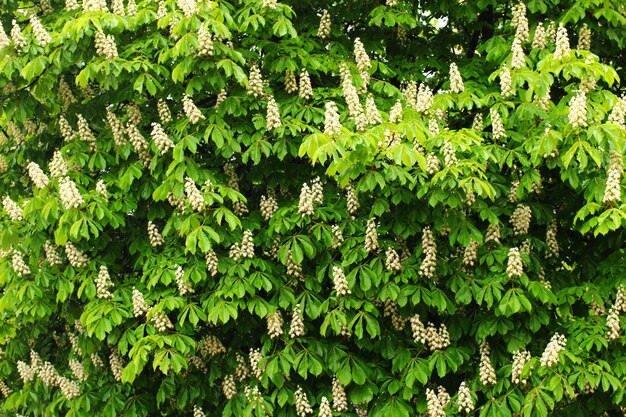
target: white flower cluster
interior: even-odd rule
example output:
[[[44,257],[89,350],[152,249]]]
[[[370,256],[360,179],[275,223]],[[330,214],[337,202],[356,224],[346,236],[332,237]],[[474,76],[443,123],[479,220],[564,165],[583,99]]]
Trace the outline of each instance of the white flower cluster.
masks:
[[[517,69],[523,68],[525,65],[525,54],[522,46],[522,42],[519,37],[515,37],[512,44],[512,60],[511,64],[512,68]]]
[[[622,331],[620,325],[620,317],[621,313],[626,312],[626,297],[624,285],[621,285],[618,290],[615,302],[611,307],[608,314],[607,319],[607,325],[608,329],[607,338],[610,341],[618,339],[621,335]]]
[[[273,130],[283,125],[282,124],[280,116],[280,112],[277,104],[273,95],[269,95],[266,113],[266,130]]]
[[[70,141],[74,138],[76,134],[70,125],[65,118],[61,115],[60,117],[59,115],[59,129],[63,137],[65,142],[69,142]]]
[[[157,331],[158,332],[164,332],[168,330],[173,328],[173,325],[168,316],[163,312],[157,312],[152,314],[150,321]]]
[[[513,359],[511,375],[511,382],[515,384],[526,384],[527,380],[522,377],[522,373],[524,368],[528,362],[531,358],[531,355],[529,351],[522,349],[524,350],[518,350],[513,353]]]
[[[444,349],[450,345],[450,337],[446,325],[442,323],[437,329],[431,321],[426,327],[422,322],[419,315],[415,314],[410,319],[412,333],[415,343],[420,343],[428,347],[432,351]]]
[[[0,26],[0,49],[1,49],[9,45],[11,41],[4,30],[4,29],[1,23]]]
[[[457,63],[451,63],[449,72],[450,84],[450,93],[460,93],[464,91],[464,83],[461,75],[456,64]]]
[[[457,396],[458,412],[461,413],[463,412],[467,414],[471,413],[475,407],[474,402],[471,395],[471,392],[465,381],[462,381],[459,387]]]
[[[124,5],[122,0],[112,0],[111,3],[111,10],[113,14],[120,16],[125,16],[125,12]]]
[[[191,17],[197,13],[198,12],[198,8],[196,2],[196,0],[177,0],[176,3],[181,10],[182,10],[185,17]]]
[[[521,1],[512,8],[513,14],[511,22],[512,26],[516,29],[515,37],[520,39],[522,41],[527,41],[529,38],[529,23],[526,14],[526,5]]]
[[[96,184],[95,190],[104,200],[108,201],[108,191],[105,182],[102,180],[98,180]]]
[[[137,289],[133,286],[132,293],[133,315],[137,318],[143,316],[150,310],[146,302],[142,293]]]
[[[101,30],[97,30],[95,36],[95,47],[97,55],[104,56],[108,60],[118,58],[118,52],[114,37],[111,35],[105,35]]]
[[[506,98],[514,96],[516,94],[516,90],[513,86],[512,81],[511,74],[510,70],[506,64],[503,64],[500,74],[500,83],[501,93],[502,97]]]
[[[361,78],[362,78],[366,87],[369,84],[370,78],[369,70],[371,67],[371,62],[369,57],[360,38],[356,37],[354,41],[354,52],[357,69],[359,70]]]
[[[472,238],[470,242],[466,247],[464,251],[463,262],[464,266],[474,266],[477,259],[479,243]]]
[[[293,251],[289,250],[287,259],[286,270],[287,275],[291,276],[298,279],[302,281],[303,280],[302,269],[302,265],[300,264],[295,262],[293,258],[292,252]]]
[[[153,122],[152,124],[152,128],[151,136],[160,152],[163,154],[174,148],[174,144],[172,140],[167,135],[162,127],[159,123]]]
[[[434,153],[430,153],[426,156],[427,164],[427,174],[432,175],[439,171],[441,167],[441,163],[438,157]]]
[[[502,120],[501,116],[495,108],[490,109],[490,114],[492,122],[492,130],[493,138],[496,140],[506,137],[506,132]]]
[[[626,115],[626,96],[623,96],[618,99],[613,108],[608,118],[607,123],[611,123],[615,124],[619,126],[623,129],[626,127],[624,123],[624,119]]]
[[[190,177],[186,177],[184,186],[186,195],[190,205],[194,210],[198,212],[202,212],[205,206],[205,200],[202,194],[197,187],[194,181]]]
[[[304,183],[301,189],[299,200],[298,211],[302,216],[314,214],[314,203],[323,204],[323,187],[320,178],[316,177],[311,183],[311,187],[306,183]]]
[[[76,379],[82,382],[86,381],[87,377],[85,370],[82,364],[82,363],[77,360],[73,358],[69,360],[69,366],[73,374]]]
[[[277,0],[262,0],[262,5],[264,8],[275,9],[276,9],[277,5]]]
[[[299,385],[295,393],[295,400],[296,412],[299,417],[305,417],[309,414],[313,414],[313,410],[311,407],[306,394]]]
[[[219,108],[222,103],[226,100],[227,96],[227,92],[225,89],[221,89],[218,93],[218,94],[216,98],[215,109]]]
[[[0,393],[6,398],[13,392],[12,389],[9,388],[3,380],[0,380]]]
[[[559,363],[559,353],[564,350],[567,342],[567,340],[565,336],[556,332],[552,337],[541,356],[540,361],[541,366],[546,367],[550,367],[554,365]]]
[[[111,130],[113,139],[116,146],[120,147],[126,144],[127,142],[125,135],[125,130],[122,124],[118,119],[114,113],[109,109],[107,109],[107,123]]]
[[[62,393],[67,400],[71,400],[79,396],[80,392],[78,384],[62,376],[57,376],[57,383]]]
[[[61,98],[63,105],[63,110],[66,110],[69,106],[73,104],[77,101],[69,86],[65,80],[61,79],[59,83],[58,93]]]
[[[182,98],[183,110],[191,124],[197,124],[200,120],[205,119],[205,117],[192,100],[186,93]]]
[[[22,210],[8,195],[3,198],[3,205],[4,209],[7,213],[10,219],[14,221],[21,221],[23,218]]]
[[[356,193],[351,185],[347,185],[346,187],[346,191],[347,209],[350,214],[354,215],[359,208],[360,206]]]
[[[161,246],[164,242],[163,238],[157,227],[152,221],[148,221],[147,231],[151,247],[156,247]]]
[[[248,377],[250,373],[250,370],[247,365],[245,359],[241,354],[237,353],[236,356],[237,366],[234,372],[234,374],[237,379],[237,380],[242,381]]]
[[[261,360],[263,359],[263,356],[258,348],[254,349],[250,348],[249,357],[250,365],[252,372],[257,379],[261,379],[263,375],[264,369],[259,365]]]
[[[250,69],[250,75],[249,73],[247,92],[249,95],[253,95],[256,98],[262,97],[265,95],[263,90],[264,84],[262,76],[259,68],[255,63]]]
[[[393,106],[390,111],[389,116],[389,121],[392,123],[398,123],[402,121],[403,114],[403,110],[401,101],[399,99]]]
[[[382,123],[382,117],[375,103],[374,96],[371,94],[369,94],[366,100],[365,111],[365,115],[366,121],[368,125],[376,125]]]
[[[262,216],[264,220],[269,221],[274,214],[278,209],[279,207],[273,192],[266,195],[261,196],[260,203],[260,211]]]
[[[193,293],[194,291],[190,284],[184,280],[184,269],[179,265],[175,272],[175,280],[177,285],[178,291],[180,296],[185,296],[185,295]]]
[[[490,359],[490,347],[487,341],[485,340],[480,342],[479,349],[480,355],[479,374],[480,380],[483,385],[492,385],[496,383],[496,374]]]
[[[68,339],[72,348],[76,353],[77,355],[82,356],[83,352],[80,346],[79,345],[78,336],[69,330],[69,328],[66,328]]]
[[[340,383],[336,377],[333,377],[332,386],[333,408],[338,412],[342,412],[347,411],[348,407],[347,397],[346,395],[344,386]]]
[[[587,96],[585,92],[580,89],[571,99],[569,103],[568,121],[570,125],[574,128],[587,126]]]
[[[430,227],[425,227],[423,231],[422,240],[422,250],[424,257],[422,264],[420,265],[419,274],[425,277],[430,279],[434,278],[436,270],[437,250],[437,245],[435,241]]]
[[[292,70],[287,69],[285,72],[285,80],[284,78],[285,91],[288,93],[294,93],[298,91],[299,90],[298,83],[296,79],[295,75]],[[252,73],[251,71],[251,75],[252,77]]]
[[[54,178],[58,178],[66,176],[68,172],[68,167],[66,162],[62,155],[61,151],[58,150],[54,152],[53,156],[48,165],[50,171],[50,175]]]
[[[23,143],[26,139],[25,135],[23,133],[14,122],[8,121],[6,124],[6,128],[10,138],[14,140],[17,145],[19,145]]]
[[[570,46],[569,39],[566,28],[564,27],[563,23],[559,23],[556,35],[556,47],[553,58],[556,60],[560,60],[564,57],[569,55],[570,51]]]
[[[508,255],[507,266],[506,271],[509,278],[521,277],[523,270],[523,261],[521,257],[521,254],[519,249],[515,247],[509,249]]]
[[[514,234],[515,235],[527,234],[529,229],[532,217],[532,212],[529,206],[522,204],[518,204],[518,205],[512,214],[510,218],[510,222],[513,228]]]
[[[235,243],[230,247],[229,255],[233,260],[237,260],[241,258],[247,258],[252,259],[254,256],[254,245],[252,233],[250,230],[244,230],[241,244]]]
[[[157,110],[161,123],[165,124],[169,123],[173,120],[171,112],[167,104],[164,99],[159,99],[157,103]]]
[[[293,308],[292,319],[290,326],[289,335],[292,338],[300,337],[305,334],[305,330],[303,316],[301,308],[297,305]]]
[[[283,319],[281,313],[278,311],[267,315],[267,328],[269,337],[272,339],[276,338],[283,334]]]
[[[43,26],[41,22],[35,14],[31,14],[29,19],[32,27],[32,31],[36,39],[40,46],[44,47],[52,41],[52,37],[46,30]]]
[[[78,135],[81,139],[89,144],[92,150],[95,149],[96,138],[91,129],[88,123],[84,117],[80,113],[77,116],[78,123],[77,121],[78,129]]]
[[[398,309],[399,305],[397,301],[387,298],[385,301],[383,313],[384,317],[391,317],[392,326],[395,330],[399,332],[403,332],[406,326],[406,323],[410,321],[410,319],[402,317],[399,313]]]
[[[443,386],[438,386],[438,393],[429,388],[426,389],[427,407],[428,417],[446,417],[446,412],[445,410],[451,398]]]
[[[210,250],[206,253],[205,257],[205,261],[207,265],[207,269],[210,275],[213,277],[218,274],[218,259],[217,255],[214,250]]]
[[[611,151],[610,155],[607,180],[603,200],[604,203],[621,202],[621,188],[620,184],[623,171],[623,159],[619,150],[615,149]]]
[[[326,396],[321,397],[320,406],[318,417],[331,417],[333,416],[331,407],[329,401]]]
[[[228,181],[227,186],[235,190],[235,191],[239,191],[238,177],[235,171],[235,169],[232,163],[226,163],[223,168],[225,173],[228,177]],[[237,215],[242,216],[248,213],[248,209],[245,202],[239,199],[234,205],[233,209]]]
[[[317,36],[323,39],[327,38],[330,34],[331,30],[331,19],[329,11],[325,9],[322,14],[317,34]]]
[[[104,369],[104,364],[102,360],[98,354],[97,353],[93,353],[90,355],[90,359],[92,363],[96,368],[100,369]]]
[[[222,383],[222,391],[227,399],[229,400],[233,398],[237,393],[236,387],[235,380],[233,375],[227,375],[224,379]]]
[[[121,382],[122,377],[122,373],[124,368],[121,357],[115,352],[112,352],[109,357],[109,362],[111,371],[116,381]]]
[[[351,294],[351,290],[350,290],[348,281],[341,267],[334,265],[333,268],[332,275],[334,287],[337,294],[337,296],[343,296]]]
[[[299,89],[299,97],[305,100],[309,100],[309,99],[313,98],[314,93],[313,92],[311,80],[308,71],[305,69],[303,69],[300,74],[299,86],[298,91]]]
[[[429,111],[433,104],[434,100],[433,92],[427,85],[422,83],[417,91],[415,103],[415,110],[419,112],[423,112],[424,113]]]
[[[75,183],[68,177],[66,176],[59,179],[59,195],[62,203],[66,209],[75,208],[79,208],[84,201]]]
[[[458,163],[458,159],[456,155],[456,152],[452,144],[449,140],[444,140],[443,146],[444,162],[445,166],[449,167],[457,164]]]
[[[428,121],[428,127],[429,133],[433,136],[437,136],[440,132],[440,130],[439,125],[436,118],[434,117],[430,117]]]
[[[531,47],[541,49],[545,48],[547,41],[547,35],[546,30],[542,22],[540,22],[535,29],[533,40]]]
[[[211,34],[207,28],[203,24],[200,28],[198,32],[198,55],[205,56],[209,57],[213,55],[214,49],[213,39]]]
[[[27,264],[25,262],[21,253],[17,251],[15,251],[12,256],[12,265],[13,269],[17,275],[21,277],[26,275],[30,275],[31,271]]]
[[[50,265],[54,266],[55,265],[60,265],[61,263],[61,258],[54,245],[51,241],[46,241],[44,244],[44,249],[46,257],[46,259]]]
[[[546,242],[548,249],[546,254],[546,258],[558,258],[560,250],[558,242],[556,238],[557,234],[557,223],[555,219],[548,224],[546,232]]]
[[[226,353],[226,349],[219,339],[214,335],[209,335],[201,340],[198,346],[198,350],[201,356],[207,358],[212,358],[222,354]]]
[[[387,248],[386,255],[385,264],[388,271],[400,271],[402,267],[401,264],[400,258],[397,252],[392,246]]]
[[[332,248],[335,249],[339,248],[344,241],[344,237],[341,228],[337,225],[336,224],[331,226],[331,230],[333,234]]]
[[[109,12],[106,4],[106,0],[83,0],[83,12],[88,12],[92,11],[99,12]],[[66,8],[69,10],[73,10],[75,9],[67,7],[67,0],[66,1]]]
[[[29,382],[34,380],[35,374],[36,369],[33,368],[26,363],[20,360],[18,360],[16,366],[21,379],[24,383]]]
[[[12,28],[10,32],[11,38],[14,44],[17,51],[19,52],[27,46],[27,42],[20,28],[15,19],[12,19]]]
[[[100,268],[99,273],[95,281],[96,287],[96,297],[102,299],[112,299],[113,295],[110,291],[110,289],[113,285],[108,270],[106,266],[102,265]]]
[[[205,414],[202,409],[198,406],[194,404],[193,411],[193,417],[206,417]]]
[[[341,82],[342,89],[349,113],[356,125],[357,130],[365,130],[367,123],[364,112],[359,99],[357,91],[352,82],[352,77],[346,63],[343,63],[340,68]]]
[[[586,23],[580,28],[579,33],[579,37],[578,42],[577,49],[582,50],[590,50],[591,44],[591,30]]]
[[[73,267],[78,268],[84,268],[89,264],[89,260],[87,256],[81,251],[75,247],[72,243],[68,241],[65,245],[65,250],[68,260]]]
[[[342,126],[339,119],[339,114],[335,102],[331,101],[326,103],[325,108],[325,112],[324,133],[330,135],[335,135],[339,133]]]
[[[377,227],[376,224],[375,219],[369,219],[367,222],[366,229],[364,245],[365,245],[365,250],[370,253],[377,251],[379,246],[378,241]]]
[[[51,363],[46,361],[41,363],[37,368],[37,372],[40,378],[44,385],[50,388],[58,386],[58,379],[59,375],[55,368]]]

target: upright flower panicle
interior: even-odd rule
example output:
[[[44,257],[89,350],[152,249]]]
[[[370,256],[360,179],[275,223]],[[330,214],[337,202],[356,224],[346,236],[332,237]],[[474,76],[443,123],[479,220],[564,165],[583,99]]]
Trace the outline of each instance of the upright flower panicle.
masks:
[[[456,64],[451,62],[450,67],[449,75],[450,79],[450,93],[460,93],[464,91],[464,83],[461,75]]]

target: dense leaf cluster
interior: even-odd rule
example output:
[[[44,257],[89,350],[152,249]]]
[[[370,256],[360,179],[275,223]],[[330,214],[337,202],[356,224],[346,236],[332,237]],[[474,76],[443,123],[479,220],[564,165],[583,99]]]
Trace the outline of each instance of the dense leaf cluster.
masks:
[[[105,416],[202,415],[243,416],[372,415],[588,416],[623,412],[626,363],[623,334],[626,206],[622,203],[626,100],[620,99],[626,37],[626,9],[621,1],[530,0],[524,5],[485,0],[443,1],[306,1],[85,0],[0,1],[0,225],[0,323],[2,416]]]

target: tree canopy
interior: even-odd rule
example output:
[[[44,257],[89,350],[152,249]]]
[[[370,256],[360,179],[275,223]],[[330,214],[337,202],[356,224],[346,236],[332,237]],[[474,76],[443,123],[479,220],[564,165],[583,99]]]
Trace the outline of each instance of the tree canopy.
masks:
[[[0,299],[0,416],[211,416],[234,417],[429,416],[574,416],[619,415],[626,409],[625,289],[626,207],[622,201],[626,103],[620,81],[625,77],[626,7],[621,0],[533,0],[518,3],[489,0],[358,1],[194,0],[0,0],[0,282],[3,289]]]

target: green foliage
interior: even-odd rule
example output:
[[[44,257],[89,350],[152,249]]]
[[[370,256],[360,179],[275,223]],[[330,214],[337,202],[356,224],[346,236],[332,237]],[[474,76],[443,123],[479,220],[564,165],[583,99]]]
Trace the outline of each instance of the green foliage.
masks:
[[[272,1],[143,1],[107,4],[107,11],[93,11],[99,2],[86,0],[75,8],[59,0],[0,0],[0,67],[0,194],[4,208],[0,213],[0,321],[2,416],[108,416],[197,415],[196,406],[212,417],[296,416],[296,389],[301,386],[317,416],[324,396],[337,408],[336,381],[345,387],[348,408],[333,415],[407,416],[436,415],[429,395],[442,387],[452,396],[445,415],[461,415],[459,385],[465,380],[477,415],[484,417],[613,415],[626,407],[626,337],[609,331],[624,325],[617,293],[626,275],[626,211],[622,175],[626,140],[621,82],[625,75],[626,10],[621,1],[528,0],[529,40],[522,39],[523,64],[516,63],[513,48],[520,7],[493,1],[300,1],[272,5]],[[556,333],[568,339],[552,367],[545,364],[544,352]],[[559,22],[565,25],[572,49],[559,58],[554,36]],[[303,69],[311,76],[312,99],[297,93]],[[336,103],[340,126],[330,130],[327,103]],[[327,38],[320,38],[317,27],[326,9],[331,22]],[[526,349],[532,358],[516,370],[512,355]],[[533,43],[540,24],[550,33],[545,47]],[[465,87],[460,89],[450,77],[450,63],[457,65]],[[578,33],[592,31],[591,48],[576,43]],[[491,362],[497,382],[484,385],[484,369]],[[513,95],[501,90],[509,70]],[[14,19],[26,42],[22,48],[12,26]],[[430,105],[423,101],[424,86],[434,93]],[[354,46],[359,37],[370,65]],[[168,138],[159,137],[152,123],[160,123]],[[354,108],[366,109],[365,127]],[[586,99],[574,118],[581,89]],[[263,80],[254,79],[251,67],[258,66]],[[52,38],[47,43],[37,21]],[[371,100],[382,115],[377,121]]]

